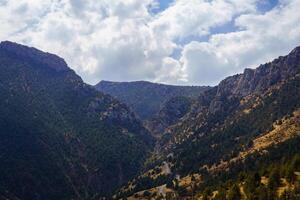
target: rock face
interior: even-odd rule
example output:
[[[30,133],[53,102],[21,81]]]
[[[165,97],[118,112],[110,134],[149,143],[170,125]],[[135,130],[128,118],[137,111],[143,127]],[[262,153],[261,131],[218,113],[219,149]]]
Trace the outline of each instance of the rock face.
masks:
[[[152,145],[152,138],[142,124],[128,108],[110,96],[97,91],[92,87],[84,83],[67,65],[63,60],[57,56],[11,42],[1,42],[0,47],[0,154],[1,159],[0,172],[0,199],[22,199],[26,200],[39,199],[98,199],[109,194],[138,173]]]
[[[213,114],[219,111],[225,111],[222,105],[222,101],[231,99],[244,97],[250,94],[259,94],[265,91],[269,88],[273,86],[294,76],[300,72],[300,48],[296,47],[290,54],[286,56],[282,56],[276,59],[272,62],[261,65],[256,69],[245,69],[243,74],[235,75],[227,78],[220,82],[220,84],[216,87],[216,91],[215,95],[211,101],[210,109]]]
[[[288,56],[283,56],[276,59],[274,61],[260,66],[256,69],[245,69],[243,74],[233,76],[226,79],[221,82],[218,87],[217,96],[228,95],[226,94],[234,95],[245,96],[251,93],[257,93],[261,92],[265,90],[273,85],[292,77],[300,71],[299,67],[300,63],[300,47],[296,47]]]
[[[111,95],[127,105],[143,120],[148,120],[155,117],[163,107],[165,103],[174,97],[184,96],[187,97],[195,98],[200,95],[204,91],[210,87],[184,86],[175,86],[160,84],[153,83],[144,81],[130,82],[117,82],[101,81],[94,87],[98,90],[104,93]]]

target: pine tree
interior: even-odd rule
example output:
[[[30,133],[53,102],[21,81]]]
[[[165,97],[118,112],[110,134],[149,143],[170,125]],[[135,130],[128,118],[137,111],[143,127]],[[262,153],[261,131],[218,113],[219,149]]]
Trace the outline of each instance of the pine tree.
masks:
[[[241,198],[241,194],[239,186],[236,184],[234,184],[230,189],[228,195],[228,200],[240,200]]]
[[[215,200],[222,200],[226,199],[226,190],[222,187],[221,186],[218,190],[218,192],[214,199]]]
[[[280,174],[278,168],[274,168],[271,172],[269,177],[268,184],[268,188],[271,190],[275,190],[280,184]]]

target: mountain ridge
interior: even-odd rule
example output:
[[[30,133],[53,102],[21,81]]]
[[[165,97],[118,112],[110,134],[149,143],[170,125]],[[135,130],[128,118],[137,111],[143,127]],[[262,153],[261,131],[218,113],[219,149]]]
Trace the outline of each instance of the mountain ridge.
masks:
[[[160,190],[168,190],[173,198],[191,198],[193,194],[192,183],[185,185],[186,178],[201,176],[201,180],[193,183],[197,189],[200,198],[208,187],[216,188],[218,182],[225,183],[226,177],[236,181],[237,169],[255,169],[259,169],[265,159],[269,159],[272,163],[276,162],[276,155],[289,159],[289,152],[282,150],[289,142],[299,144],[299,135],[295,134],[291,137],[280,129],[277,134],[282,133],[284,137],[281,142],[274,145],[270,142],[264,150],[273,154],[253,152],[247,156],[243,162],[232,163],[229,161],[252,145],[261,140],[262,135],[272,133],[275,124],[294,114],[300,106],[299,102],[300,96],[300,49],[298,46],[286,56],[282,56],[255,69],[245,69],[244,73],[225,78],[220,84],[202,93],[196,100],[189,111],[180,122],[167,128],[163,138],[159,142],[160,148],[155,152],[147,166],[150,171],[145,171],[129,183],[131,190],[127,196],[134,194],[140,198],[146,197],[139,191],[146,191],[152,195],[167,195],[153,188],[163,188]],[[166,164],[170,166],[172,173],[164,173],[162,169]],[[118,195],[128,194],[128,187],[123,187]],[[297,126],[297,119],[287,126]],[[297,154],[297,145],[290,147]],[[213,170],[216,166],[220,166],[222,170],[218,171]],[[256,159],[260,161],[260,165],[254,165]],[[214,199],[211,195],[208,199]],[[164,189],[166,183],[168,188]],[[226,165],[223,163],[231,163]]]
[[[192,98],[196,98],[201,93],[209,88],[205,86],[185,86],[169,85],[158,83],[154,83],[146,81],[120,82],[105,81],[101,81],[94,86],[97,90],[110,95],[114,97],[124,103],[129,107],[143,120],[148,120],[155,117],[163,107],[165,102],[169,100],[174,97],[183,96]]]
[[[0,43],[0,49],[9,53],[13,56],[17,57],[19,59],[23,58],[29,60],[33,62],[38,62],[35,64],[44,65],[51,68],[56,70],[57,71],[64,71],[71,70],[67,65],[67,64],[64,59],[54,54],[42,52],[39,50],[33,47],[27,47],[27,46],[12,42],[8,41],[4,41]]]
[[[125,106],[112,97],[97,91],[91,86],[84,83],[80,77],[63,62],[63,58],[15,43],[5,42],[0,44],[0,106],[1,114],[0,119],[1,157],[6,159],[2,159],[0,179],[0,196],[12,196],[23,199],[97,199],[103,196],[107,196],[139,171],[146,156],[152,147],[152,137],[130,110]]]

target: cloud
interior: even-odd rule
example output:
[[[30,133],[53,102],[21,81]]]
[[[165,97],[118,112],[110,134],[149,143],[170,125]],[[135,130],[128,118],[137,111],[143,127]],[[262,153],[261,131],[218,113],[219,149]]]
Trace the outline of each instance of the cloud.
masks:
[[[164,57],[169,54],[174,44],[168,41],[164,42],[154,36],[151,29],[147,26],[147,22],[152,18],[147,6],[151,6],[153,2],[149,0],[138,0],[116,1],[102,0],[104,1],[84,1],[80,0],[72,1],[63,0],[63,1],[54,0],[45,5],[47,11],[31,26],[25,29],[13,29],[14,25],[18,27],[23,25],[16,23],[20,21],[24,26],[28,26],[27,20],[23,21],[19,19],[12,23],[12,27],[7,28],[8,32],[3,32],[2,39],[6,36],[10,39],[27,44],[35,46],[44,50],[56,53],[64,57],[68,62],[84,79],[90,83],[95,83],[101,79],[119,80],[154,79],[154,74],[162,64]],[[18,3],[15,1],[10,1],[10,5],[6,5],[6,7],[17,7]],[[15,9],[11,9],[4,14],[8,16],[13,16]],[[42,11],[38,9],[33,11],[28,18],[32,20],[31,16],[35,16],[35,13]],[[31,6],[31,2],[23,2],[27,6]],[[25,15],[21,11],[17,11],[17,15]],[[3,17],[1,20],[6,21]]]
[[[89,83],[94,84],[102,79],[118,81],[145,80],[176,84],[215,84],[226,76],[242,71],[244,67],[254,66],[268,61],[277,56],[285,54],[295,46],[300,44],[299,15],[297,9],[300,5],[298,0],[283,0],[271,10],[264,13],[260,12],[256,5],[262,1],[252,0],[176,0],[161,12],[151,12],[158,9],[159,0],[105,0],[99,1],[83,0],[0,0],[0,40],[11,40],[52,52],[64,57],[71,67]],[[222,30],[222,27],[229,27],[226,32],[217,32],[214,30]]]
[[[300,44],[300,30],[299,26],[300,18],[300,13],[296,11],[300,5],[300,1],[290,1],[289,3],[283,4],[266,13],[262,14],[255,13],[253,14],[245,14],[240,16],[235,19],[235,24],[240,30],[229,33],[212,35],[208,42],[192,42],[184,47],[181,59],[185,70],[188,75],[188,80],[193,83],[203,84],[215,84],[226,76],[240,72],[247,67],[256,67],[260,64],[270,61],[278,56],[287,54],[291,49]],[[194,76],[198,73],[198,77]]]
[[[213,1],[197,0],[177,0],[174,4],[159,15],[151,24],[154,31],[173,39],[179,38],[182,39],[189,36],[201,36],[210,34],[210,29],[224,24],[231,21],[235,15],[246,12],[255,11],[255,2],[257,2],[253,0],[231,1],[217,0]]]
[[[220,81],[220,77],[223,77],[229,74],[231,69],[230,63],[227,59],[222,53],[217,51],[218,49],[212,45],[208,43],[202,42],[203,43],[196,42],[192,42],[184,47],[180,61],[183,63],[183,69],[190,83],[196,85],[200,83],[203,85],[215,85]]]
[[[154,81],[157,82],[168,83],[172,84],[176,84],[180,83],[183,84],[187,82],[187,78],[185,73],[183,67],[179,61],[171,57],[167,57],[163,59],[163,63],[161,68],[156,72]]]

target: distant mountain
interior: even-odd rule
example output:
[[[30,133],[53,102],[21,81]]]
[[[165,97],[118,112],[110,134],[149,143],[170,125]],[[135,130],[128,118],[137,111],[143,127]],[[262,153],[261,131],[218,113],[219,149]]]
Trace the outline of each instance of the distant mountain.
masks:
[[[152,147],[153,140],[141,123],[127,107],[108,95],[98,92],[92,87],[84,83],[67,65],[63,59],[57,56],[11,42],[1,42],[0,47],[0,154],[1,161],[0,168],[0,199],[23,200],[46,199],[98,199],[102,196],[108,195],[137,174],[146,158],[147,154]]]
[[[114,97],[127,105],[143,120],[148,120],[154,118],[164,106],[164,104],[172,98],[182,96],[187,97],[194,98],[198,97],[201,93],[210,87],[188,86],[177,86],[160,84],[143,81],[129,82],[117,82],[101,81],[94,87],[98,90],[102,92],[110,95]]]
[[[129,182],[131,190],[125,186],[117,193],[120,197],[132,195],[133,199],[144,198],[148,196],[189,199],[194,197],[205,199],[279,199],[300,199],[300,152],[299,148],[300,140],[300,47],[296,47],[290,54],[260,66],[256,69],[246,69],[244,73],[226,78],[217,86],[204,91],[190,106],[188,102],[183,104],[190,107],[188,112],[183,116],[179,122],[167,128],[162,139],[157,144],[159,150],[154,153],[147,164],[148,170],[143,171],[138,177]],[[290,198],[281,197],[281,192],[285,189]]]

